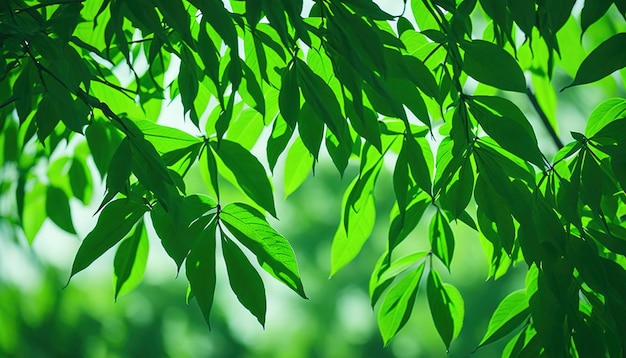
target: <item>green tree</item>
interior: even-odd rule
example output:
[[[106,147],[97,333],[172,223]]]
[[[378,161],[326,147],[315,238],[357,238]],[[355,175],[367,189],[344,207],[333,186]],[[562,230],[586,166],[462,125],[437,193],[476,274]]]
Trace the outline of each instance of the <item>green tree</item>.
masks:
[[[371,235],[376,216],[374,189],[383,166],[393,166],[393,204],[386,247],[370,276],[370,295],[385,345],[406,324],[418,295],[426,295],[433,322],[447,350],[460,331],[465,313],[461,291],[441,279],[454,258],[455,239],[450,223],[460,222],[478,232],[490,261],[490,278],[502,277],[513,263],[528,266],[525,289],[511,293],[500,303],[478,348],[514,333],[502,354],[506,356],[623,356],[626,352],[626,193],[626,102],[624,90],[626,59],[626,1],[586,0],[578,11],[575,1],[405,0],[401,14],[391,15],[369,0],[253,1],[8,0],[0,3],[0,121],[2,149],[2,219],[14,239],[32,242],[47,217],[68,233],[75,233],[69,198],[90,203],[94,183],[102,179],[106,185],[95,228],[85,237],[71,267],[72,277],[115,246],[116,296],[133,288],[141,279],[146,259],[146,225],[153,225],[164,249],[189,280],[188,300],[195,298],[208,324],[217,280],[227,279],[238,300],[263,326],[266,309],[265,287],[257,270],[262,269],[303,297],[307,297],[290,243],[271,226],[268,216],[277,218],[272,179],[279,157],[285,156],[284,195],[292,194],[326,157],[323,148],[341,176],[352,161],[358,172],[344,194],[341,215],[331,249],[331,275],[351,262]],[[581,91],[595,109],[589,114],[583,133],[571,132],[572,141],[562,145],[559,129],[568,119],[556,110],[560,100],[583,84]],[[155,123],[166,99],[181,98],[180,124],[190,121],[194,130],[185,131]],[[430,251],[410,252],[410,234],[421,220],[429,222]],[[197,164],[207,184],[203,193],[187,192],[185,176]],[[215,276],[217,254],[224,256],[228,278]],[[245,199],[224,196],[227,182],[245,194]],[[540,144],[534,130],[541,128],[551,140]],[[532,107],[539,119],[534,128],[527,117]]]

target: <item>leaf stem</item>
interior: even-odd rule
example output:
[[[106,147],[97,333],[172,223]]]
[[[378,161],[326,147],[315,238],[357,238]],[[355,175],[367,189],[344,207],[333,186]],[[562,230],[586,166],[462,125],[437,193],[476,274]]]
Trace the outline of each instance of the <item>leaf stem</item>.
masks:
[[[564,146],[561,140],[558,136],[555,130],[548,119],[546,114],[543,110],[539,104],[537,99],[535,95],[530,88],[527,87],[526,94],[529,99],[535,110],[538,114],[544,126],[548,131],[551,136],[553,141],[559,150],[564,147]]]

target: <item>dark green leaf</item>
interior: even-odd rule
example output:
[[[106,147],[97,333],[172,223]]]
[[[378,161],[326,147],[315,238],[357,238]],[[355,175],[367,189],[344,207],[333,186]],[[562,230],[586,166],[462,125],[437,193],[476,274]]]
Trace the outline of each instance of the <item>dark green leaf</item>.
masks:
[[[287,240],[272,228],[260,212],[246,204],[234,203],[226,206],[221,211],[220,218],[234,237],[251,251],[257,258],[262,268],[278,280],[284,283],[301,296],[306,298],[293,251]]]
[[[128,198],[113,201],[106,206],[99,215],[97,223],[95,227],[82,242],[75,257],[72,267],[70,278],[87,267],[93,262],[126,236],[131,229],[147,210],[147,206],[140,201]]]
[[[297,118],[298,122],[298,132],[302,141],[315,160],[318,160],[319,151],[324,137],[324,123],[318,116],[309,103],[310,102],[305,102],[302,106]]]
[[[201,232],[186,259],[186,275],[189,281],[191,292],[195,297],[202,312],[206,323],[210,326],[210,312],[213,304],[216,281],[216,231],[218,219],[215,219],[205,228]],[[192,225],[204,225],[204,221],[198,221]]]
[[[431,175],[431,169],[430,169],[427,161],[432,162],[432,154],[429,149],[429,147],[420,145],[413,135],[405,135],[404,147],[406,145],[406,156],[410,171],[413,178],[419,187],[427,193],[431,193],[432,186]],[[425,154],[424,148],[428,149]],[[427,160],[427,156],[429,156]]]
[[[73,158],[69,171],[69,180],[73,195],[80,200],[83,204],[87,205],[91,199],[92,191],[92,187],[91,174],[84,161],[76,158]]]
[[[524,74],[517,62],[510,54],[500,47],[490,42],[479,40],[475,40],[470,42],[466,41],[460,44],[465,53],[463,65],[463,69],[469,76],[482,83],[496,87],[500,89],[525,93],[526,91],[526,83]]]
[[[592,1],[586,0],[580,16],[581,21],[582,33],[584,34],[588,27],[600,19],[607,11],[612,4],[614,0],[594,0]]]
[[[298,82],[297,71],[295,67],[297,62],[294,62],[291,67],[286,68],[282,75],[282,78],[279,96],[279,107],[282,116],[293,130],[299,116],[298,114],[300,110],[300,88]]]
[[[286,198],[294,192],[306,179],[313,171],[314,165],[314,158],[307,149],[300,138],[296,138],[288,152],[285,163],[284,176],[284,194]]]
[[[378,325],[385,345],[387,345],[391,340],[406,323],[410,317],[412,312],[414,303],[418,293],[419,285],[426,263],[422,263],[418,268],[404,277],[390,289],[383,301],[378,314]]]
[[[239,144],[228,140],[222,140],[219,144],[215,142],[209,142],[219,157],[235,176],[237,182],[245,194],[250,197],[253,201],[269,212],[272,216],[276,217],[272,188],[271,184],[263,167],[257,158]]]
[[[562,89],[574,86],[593,82],[597,81],[626,66],[626,51],[622,50],[626,47],[626,33],[618,33],[602,43],[589,54],[583,61],[578,69],[575,77],[572,83]]]
[[[289,126],[282,116],[278,116],[274,122],[271,134],[268,140],[266,148],[269,166],[272,171],[273,171],[280,155],[285,149],[293,133],[294,129]]]
[[[222,250],[227,269],[230,286],[237,297],[240,303],[254,315],[262,326],[265,326],[266,305],[265,288],[262,279],[241,250],[234,242],[222,236]]]
[[[427,293],[430,310],[437,330],[447,349],[448,349],[452,340],[458,336],[462,327],[464,318],[464,304],[463,299],[459,291],[452,285],[443,283],[438,273],[432,269],[428,274],[427,289]]]
[[[76,234],[71,215],[71,210],[68,197],[62,189],[54,186],[48,186],[46,197],[46,212],[49,218],[59,227],[69,233]]]

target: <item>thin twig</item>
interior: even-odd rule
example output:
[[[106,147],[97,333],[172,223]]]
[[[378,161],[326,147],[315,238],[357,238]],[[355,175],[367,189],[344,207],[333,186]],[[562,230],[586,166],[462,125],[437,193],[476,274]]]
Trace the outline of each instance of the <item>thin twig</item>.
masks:
[[[564,146],[550,122],[546,114],[543,110],[539,104],[537,99],[535,95],[530,88],[527,88],[526,94],[534,108],[538,114],[544,126],[548,131],[551,136],[553,141],[559,150],[564,147]]]

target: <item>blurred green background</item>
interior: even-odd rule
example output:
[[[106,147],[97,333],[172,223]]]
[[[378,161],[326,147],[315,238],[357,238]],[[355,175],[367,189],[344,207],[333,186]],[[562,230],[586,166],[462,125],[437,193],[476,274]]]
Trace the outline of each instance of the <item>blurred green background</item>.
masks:
[[[371,309],[368,294],[368,279],[374,264],[383,251],[387,238],[388,215],[393,198],[389,172],[382,172],[377,189],[378,217],[374,233],[356,260],[329,279],[330,245],[338,223],[342,192],[356,173],[356,167],[342,179],[322,161],[315,174],[277,209],[281,220],[274,223],[282,234],[290,240],[296,253],[308,299],[304,300],[267,275],[263,276],[268,293],[268,316],[265,330],[239,304],[228,286],[223,263],[218,261],[218,283],[209,331],[195,302],[185,303],[186,284],[183,276],[177,279],[174,263],[164,253],[154,233],[149,231],[151,249],[144,281],[133,291],[114,300],[112,264],[113,253],[109,253],[76,277],[65,287],[74,254],[80,242],[77,238],[65,235],[47,222],[31,248],[21,240],[0,240],[0,356],[17,357],[351,357],[466,357],[475,349],[486,329],[491,312],[508,292],[523,287],[524,268],[514,270],[500,280],[487,280],[487,261],[477,234],[461,224],[453,226],[458,241],[451,276],[443,278],[460,288],[465,300],[466,315],[464,328],[448,355],[434,328],[424,290],[419,294],[412,317],[400,334],[385,349],[376,326],[376,312]],[[427,214],[402,250],[428,249],[428,223],[431,212]],[[87,232],[94,224],[88,208],[73,207],[75,217],[85,215],[83,220],[77,220],[79,234]],[[503,343],[479,349],[473,357],[494,357],[502,348]],[[189,192],[202,191],[203,185],[199,173],[189,175]],[[238,200],[238,194],[232,189],[222,196]]]

